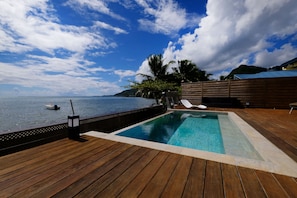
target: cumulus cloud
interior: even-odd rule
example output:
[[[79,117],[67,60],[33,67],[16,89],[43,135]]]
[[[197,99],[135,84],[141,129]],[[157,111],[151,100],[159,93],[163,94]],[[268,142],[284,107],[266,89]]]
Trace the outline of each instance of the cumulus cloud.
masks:
[[[20,85],[23,87],[28,87],[37,89],[40,88],[47,90],[52,90],[55,95],[60,95],[64,93],[72,93],[80,95],[99,95],[110,94],[110,90],[116,93],[122,89],[115,83],[105,81],[99,76],[103,72],[109,72],[112,70],[99,67],[93,67],[95,63],[86,61],[77,56],[69,57],[68,59],[52,58],[41,56],[31,56],[31,58],[17,64],[5,63],[0,63],[0,84],[11,84]]]
[[[100,21],[94,21],[92,26],[78,26],[63,24],[60,22],[55,10],[48,0],[25,1],[17,2],[14,1],[4,0],[0,2],[1,11],[0,14],[0,52],[14,55],[21,54],[21,58],[16,61],[10,60],[7,63],[0,61],[0,84],[8,84],[18,86],[19,91],[21,87],[31,87],[32,94],[36,94],[35,89],[40,93],[46,93],[42,89],[48,90],[57,95],[65,93],[75,93],[83,95],[92,94],[96,95],[113,93],[121,91],[121,87],[115,83],[111,82],[107,82],[100,77],[105,73],[113,71],[96,64],[95,62],[87,60],[84,56],[91,50],[90,56],[96,56],[106,54],[106,50],[114,48],[118,45],[105,37],[101,32],[102,29],[113,31],[116,34],[126,34],[128,33],[124,30]],[[101,5],[102,1],[81,1],[80,3],[94,9]],[[101,11],[112,15],[112,13],[101,7]]]
[[[139,6],[141,6],[144,10],[144,14],[147,16],[138,20],[141,29],[149,32],[165,34],[166,35],[176,35],[179,30],[193,25],[193,23],[198,24],[200,18],[195,16],[188,17],[186,10],[180,7],[175,1],[171,0],[160,0],[156,1],[142,0],[136,0]]]
[[[141,82],[144,79],[142,75],[139,74],[151,75],[152,74],[148,65],[148,60],[146,60],[148,59],[144,60],[136,73],[136,75],[135,79],[137,82]]]
[[[280,46],[282,47],[273,51],[264,50],[260,52],[256,55],[254,63],[255,65],[259,65],[265,67],[275,66],[280,64],[289,59],[287,58],[290,57],[295,57],[296,55],[296,49],[293,48],[292,45],[288,44],[284,44],[286,45]]]
[[[191,33],[183,35],[175,42],[170,42],[164,52],[164,57],[168,57],[174,60],[188,59],[193,61],[200,68],[205,70],[210,73],[224,72],[238,66],[240,63],[255,64],[261,66],[274,66],[297,56],[297,47],[285,41],[286,38],[297,33],[297,1],[293,0],[241,0],[237,1],[229,0],[223,1],[209,0],[207,4],[207,16],[201,19],[199,26]],[[284,41],[282,46],[274,46],[273,40]],[[276,48],[274,51],[269,51],[270,46]]]
[[[99,32],[93,33],[86,27],[81,27],[69,25],[62,25],[58,23],[59,19],[55,16],[51,6],[46,0],[30,1],[24,1],[21,3],[14,3],[8,0],[4,0],[0,2],[2,10],[0,14],[0,25],[1,29],[0,34],[2,36],[0,48],[1,51],[16,52],[25,52],[38,49],[53,55],[55,49],[63,48],[72,52],[76,52],[83,53],[87,50],[94,49],[114,47],[114,43],[111,42],[103,36]]]

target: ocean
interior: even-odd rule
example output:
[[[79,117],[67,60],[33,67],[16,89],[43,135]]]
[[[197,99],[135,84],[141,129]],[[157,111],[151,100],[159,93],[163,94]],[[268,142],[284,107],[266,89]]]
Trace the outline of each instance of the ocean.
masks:
[[[0,98],[0,134],[8,133],[28,129],[62,123],[66,123],[68,115],[73,115],[70,100],[72,100],[75,115],[79,115],[80,119],[84,119],[94,117],[127,111],[151,106],[155,101],[151,99],[140,98],[136,97],[16,97],[12,98]],[[62,108],[59,110],[47,110],[44,106],[48,104],[56,104]]]

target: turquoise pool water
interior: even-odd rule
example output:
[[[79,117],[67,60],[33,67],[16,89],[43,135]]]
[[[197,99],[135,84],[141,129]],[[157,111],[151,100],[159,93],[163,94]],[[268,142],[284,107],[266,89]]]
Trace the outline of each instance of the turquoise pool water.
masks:
[[[200,150],[208,151],[212,152],[225,154],[224,146],[218,118],[218,114],[205,112],[206,113],[196,112],[176,111],[166,115],[145,123],[129,129],[116,135],[151,141],[173,145],[178,146]]]
[[[217,117],[213,118],[214,117],[206,117],[201,118],[191,117],[186,118],[171,137],[167,143],[167,144],[184,147],[213,152],[220,153],[225,153],[223,143],[222,136],[220,130],[219,123]]]

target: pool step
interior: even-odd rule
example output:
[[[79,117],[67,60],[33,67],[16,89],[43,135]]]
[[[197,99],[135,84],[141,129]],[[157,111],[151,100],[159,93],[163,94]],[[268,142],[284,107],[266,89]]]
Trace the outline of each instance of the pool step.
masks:
[[[259,153],[255,150],[253,146],[246,137],[240,130],[233,121],[229,119],[227,115],[218,115],[223,142],[226,154],[228,155],[232,155],[241,157],[246,158],[258,160],[263,160]]]

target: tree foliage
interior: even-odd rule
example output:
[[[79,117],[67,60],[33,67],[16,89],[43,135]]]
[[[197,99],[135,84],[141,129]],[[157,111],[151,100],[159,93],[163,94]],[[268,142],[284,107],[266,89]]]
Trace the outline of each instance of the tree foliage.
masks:
[[[150,98],[159,97],[162,95],[162,92],[167,92],[168,90],[173,91],[178,91],[179,89],[179,88],[175,83],[171,83],[157,79],[158,80],[147,80],[140,82],[142,83],[137,83],[135,82],[132,86],[131,84],[131,88],[138,89],[138,92],[135,94],[144,97]]]
[[[169,91],[180,91],[180,86],[182,82],[192,82],[203,81],[208,80],[210,74],[206,74],[206,72],[199,69],[195,64],[188,60],[178,61],[178,67],[173,67],[173,73],[168,73],[168,69],[170,65],[175,61],[170,61],[166,64],[165,64],[161,53],[157,55],[152,55],[148,57],[148,65],[150,69],[151,75],[143,74],[138,74],[145,78],[141,83],[134,82],[130,87],[138,90],[137,94],[143,97],[157,98],[161,97],[162,93]]]
[[[162,54],[157,54],[159,55],[152,55],[148,57],[148,64],[150,69],[151,75],[141,74],[140,74],[148,80],[165,80],[165,82],[168,74],[167,71],[170,64],[174,63],[174,61],[170,61],[169,63],[165,64],[164,63],[163,57]]]
[[[180,60],[182,61],[178,61],[178,68],[173,68],[174,72],[174,76],[175,76],[177,81],[179,81],[179,83],[186,82],[190,82],[205,81],[209,80],[209,78],[210,74],[206,74],[206,72],[202,70],[199,69],[195,64],[188,60]]]

